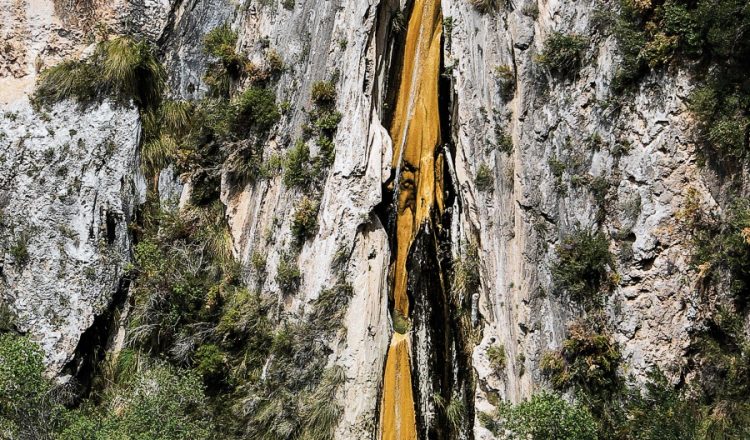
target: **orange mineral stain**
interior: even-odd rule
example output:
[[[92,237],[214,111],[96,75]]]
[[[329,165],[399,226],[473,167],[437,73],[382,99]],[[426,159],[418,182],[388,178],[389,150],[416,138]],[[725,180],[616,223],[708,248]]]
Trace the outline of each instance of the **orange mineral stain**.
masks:
[[[422,225],[430,221],[432,210],[436,207],[441,213],[443,208],[443,180],[442,171],[443,159],[439,152],[441,138],[438,96],[441,55],[442,17],[439,0],[416,0],[408,23],[403,64],[390,133],[394,143],[393,167],[400,171],[397,177],[396,253],[392,268],[393,277],[391,295],[394,315],[409,318],[410,308],[407,287],[408,275],[406,265],[412,243]],[[380,440],[411,440],[417,438],[417,426],[411,374],[410,335],[396,332],[393,336],[387,355],[383,384],[380,419]]]

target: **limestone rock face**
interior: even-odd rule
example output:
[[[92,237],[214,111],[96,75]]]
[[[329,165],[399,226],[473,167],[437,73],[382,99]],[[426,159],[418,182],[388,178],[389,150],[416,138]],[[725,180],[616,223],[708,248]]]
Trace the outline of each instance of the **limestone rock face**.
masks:
[[[81,335],[107,307],[120,285],[125,265],[130,261],[131,245],[128,229],[136,205],[143,197],[137,186],[136,150],[140,128],[137,112],[133,109],[116,108],[107,103],[80,110],[73,102],[61,102],[49,110],[33,111],[27,101],[5,108],[0,120],[0,296],[15,317],[15,327],[42,345],[50,373],[58,373],[72,358]]]
[[[698,165],[686,100],[692,86],[686,73],[655,74],[645,79],[633,94],[618,100],[611,86],[618,58],[614,37],[594,26],[593,18],[598,2],[522,2],[496,15],[481,15],[464,2],[444,2],[445,14],[452,17],[453,28],[445,60],[452,67],[456,97],[455,139],[458,143],[457,168],[466,198],[475,202],[470,225],[479,232],[483,283],[480,312],[484,320],[484,340],[474,351],[474,366],[480,381],[510,400],[517,401],[545,384],[537,366],[543,352],[559,348],[569,321],[582,313],[569,299],[555,294],[549,269],[556,257],[555,246],[576,227],[594,228],[600,208],[606,214],[601,225],[610,239],[620,283],[608,297],[606,311],[616,339],[621,346],[628,373],[643,381],[648,370],[656,366],[677,378],[700,310],[695,285],[698,276],[690,267],[689,238],[680,226],[679,216],[690,198],[708,209],[716,209],[714,177]],[[571,79],[554,76],[534,59],[552,32],[575,33],[587,38],[588,46],[580,70]],[[485,351],[493,344],[504,344],[509,361],[501,376],[491,368]],[[481,163],[491,166],[494,178],[493,191],[478,191],[474,181]],[[513,74],[512,94],[504,96],[499,66],[507,66]],[[513,139],[513,151],[500,151],[498,133],[505,133]],[[598,202],[589,183],[598,178],[607,185]],[[476,405],[478,412],[492,408],[478,387]],[[491,438],[490,433],[477,425],[477,438]],[[561,175],[555,176],[553,164],[565,168]]]

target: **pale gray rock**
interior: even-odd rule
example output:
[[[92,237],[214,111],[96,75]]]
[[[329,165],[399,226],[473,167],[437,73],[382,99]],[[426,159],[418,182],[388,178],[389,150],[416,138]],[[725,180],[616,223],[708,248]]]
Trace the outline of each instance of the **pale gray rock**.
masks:
[[[137,170],[135,159],[140,127],[137,111],[131,108],[118,108],[107,102],[83,109],[68,100],[46,110],[34,111],[27,101],[6,107],[0,117],[0,198],[2,202],[0,232],[0,297],[16,317],[16,328],[41,344],[49,374],[57,373],[72,359],[81,335],[99,314],[109,306],[123,276],[126,264],[130,261],[131,243],[128,227],[138,198],[134,181]]]

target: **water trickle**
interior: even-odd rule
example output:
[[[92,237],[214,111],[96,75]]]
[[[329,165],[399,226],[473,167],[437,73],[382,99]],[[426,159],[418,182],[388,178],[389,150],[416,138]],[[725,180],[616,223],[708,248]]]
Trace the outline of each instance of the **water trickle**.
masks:
[[[431,238],[437,228],[432,223],[435,216],[440,217],[444,211],[443,188],[444,161],[440,147],[441,137],[441,124],[438,95],[441,60],[442,15],[439,0],[416,0],[408,24],[400,79],[390,131],[397,152],[392,165],[395,170],[392,236],[395,249],[395,257],[392,263],[390,301],[396,329],[387,355],[380,409],[380,440],[409,440],[418,438],[420,430],[416,408],[420,408],[419,419],[429,421],[434,410],[431,397],[417,396],[419,403],[415,404],[415,388],[419,394],[425,394],[423,389],[433,389],[430,384],[414,384],[412,377],[412,333],[407,330],[411,311],[408,265],[414,242],[418,235],[426,232]],[[415,322],[416,339],[421,344],[416,348],[418,377],[426,381],[430,380],[426,357],[430,357],[426,322]],[[427,305],[423,302],[419,304],[423,309]]]

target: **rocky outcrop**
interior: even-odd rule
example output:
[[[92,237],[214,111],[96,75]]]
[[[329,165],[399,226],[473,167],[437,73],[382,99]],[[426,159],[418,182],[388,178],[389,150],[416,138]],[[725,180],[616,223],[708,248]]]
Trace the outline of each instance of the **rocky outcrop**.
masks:
[[[47,110],[33,110],[27,101],[5,108],[0,120],[0,251],[0,297],[14,315],[16,328],[41,344],[45,354],[49,372],[57,373],[72,359],[81,335],[108,306],[117,289],[131,255],[131,240],[128,228],[136,205],[143,200],[142,185],[138,185],[136,155],[140,126],[135,109],[117,108],[106,102],[89,108],[79,108],[74,102],[62,102]]]
[[[558,348],[565,336],[567,322],[583,312],[566,297],[555,295],[549,268],[555,258],[555,246],[576,227],[593,228],[599,223],[612,241],[611,250],[618,258],[615,268],[619,283],[607,300],[606,310],[617,341],[621,346],[628,373],[644,381],[646,372],[657,365],[678,379],[700,307],[695,286],[697,278],[689,263],[689,238],[680,226],[679,213],[686,208],[690,196],[707,209],[715,209],[711,174],[698,166],[685,99],[691,89],[688,75],[682,72],[651,74],[632,95],[617,96],[611,86],[618,59],[615,38],[592,22],[599,2],[520,2],[495,15],[481,15],[465,2],[451,2],[445,13],[452,17],[453,28],[448,49],[455,84],[458,153],[457,170],[465,199],[475,201],[469,224],[480,236],[483,289],[480,311],[484,319],[484,339],[474,352],[474,363],[481,385],[478,389],[477,410],[489,410],[484,391],[492,390],[515,402],[545,384],[537,365],[543,352]],[[554,76],[535,60],[551,32],[575,33],[586,37],[589,44],[580,69],[572,79]],[[505,373],[499,374],[491,367],[485,351],[492,345],[503,344],[509,357]],[[481,192],[474,183],[480,164],[489,164],[495,182],[491,191]],[[514,93],[505,96],[503,80],[497,76],[499,66],[511,67]],[[513,150],[508,152],[497,148],[502,132],[512,136]],[[598,202],[589,184],[595,179],[607,183]],[[491,438],[488,432],[478,427],[478,438]],[[554,164],[565,169],[555,176]]]

